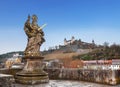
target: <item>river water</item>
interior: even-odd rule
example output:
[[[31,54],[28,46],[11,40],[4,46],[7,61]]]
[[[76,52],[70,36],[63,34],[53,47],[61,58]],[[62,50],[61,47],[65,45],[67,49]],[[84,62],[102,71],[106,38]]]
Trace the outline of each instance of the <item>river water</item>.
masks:
[[[12,87],[120,87],[120,85],[113,86],[100,84],[96,83],[87,82],[81,81],[74,81],[60,80],[50,80],[49,83],[36,85],[29,85],[15,84],[17,83],[13,84],[12,83]]]

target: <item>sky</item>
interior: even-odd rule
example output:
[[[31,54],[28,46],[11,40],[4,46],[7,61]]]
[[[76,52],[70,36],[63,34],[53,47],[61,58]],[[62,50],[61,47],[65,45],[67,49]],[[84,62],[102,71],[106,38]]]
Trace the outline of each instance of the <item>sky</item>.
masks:
[[[64,38],[68,39],[69,41],[73,35],[76,39],[81,39],[82,41],[91,43],[93,39],[97,45],[105,43],[103,42],[107,42],[110,44],[117,43],[115,44],[120,44],[119,36],[120,34],[120,0],[0,0],[0,50],[0,54],[1,54],[14,51],[24,51],[26,47],[27,43],[27,37],[24,31],[24,24],[27,19],[28,14],[32,15],[35,14],[38,16],[38,25],[41,26],[41,25],[46,23],[47,25],[43,30],[45,34],[45,36],[46,42],[42,44],[41,50],[47,49],[50,47],[58,45],[63,45]]]

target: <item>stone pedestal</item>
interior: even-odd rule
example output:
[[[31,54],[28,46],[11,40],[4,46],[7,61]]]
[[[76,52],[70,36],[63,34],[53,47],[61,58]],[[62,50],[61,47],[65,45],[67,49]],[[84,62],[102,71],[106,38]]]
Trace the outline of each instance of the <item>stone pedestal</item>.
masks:
[[[37,84],[49,82],[49,78],[47,73],[44,71],[43,72],[42,65],[43,67],[42,63],[43,57],[35,56],[37,57],[33,56],[27,56],[23,58],[27,61],[25,66],[23,70],[20,72],[16,73],[15,80],[17,83],[26,84],[30,84],[28,85],[33,84]]]

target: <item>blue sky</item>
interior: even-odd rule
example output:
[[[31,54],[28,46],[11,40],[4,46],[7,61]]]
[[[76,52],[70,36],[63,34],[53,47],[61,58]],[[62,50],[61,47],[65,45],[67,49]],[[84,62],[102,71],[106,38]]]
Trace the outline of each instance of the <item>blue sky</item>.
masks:
[[[0,43],[0,54],[9,52],[14,51],[24,51],[25,48],[27,43],[27,38],[25,34],[23,29],[24,25],[24,21],[25,22],[29,13],[31,15],[36,14],[38,17],[38,25],[43,25],[41,24],[47,23],[47,25],[44,29],[46,42],[42,45],[41,50],[47,49],[49,47],[61,44],[62,46],[64,38],[69,39],[73,36],[77,39],[82,39],[80,40],[87,42],[91,42],[93,38],[97,44],[102,44],[106,41],[110,43],[111,44],[115,42],[115,43],[120,44],[119,36],[120,32],[120,0],[0,0]]]

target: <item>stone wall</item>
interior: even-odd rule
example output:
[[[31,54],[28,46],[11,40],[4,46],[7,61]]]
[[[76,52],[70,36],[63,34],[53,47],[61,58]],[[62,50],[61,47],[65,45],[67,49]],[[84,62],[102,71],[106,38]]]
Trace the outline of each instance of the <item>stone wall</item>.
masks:
[[[120,84],[120,70],[96,70],[80,69],[45,69],[45,71],[49,74],[49,78],[51,79],[58,80],[73,80],[82,81],[95,82],[105,84],[113,85]],[[0,73],[9,74],[16,75],[14,74],[18,72],[22,70],[20,69],[3,69],[5,70],[0,70]]]
[[[23,69],[16,69],[18,68],[14,69],[9,69],[5,68],[7,69],[0,69],[0,73],[5,74],[9,74],[14,76],[17,72],[21,71]]]
[[[113,85],[120,84],[120,70],[91,70],[77,69],[49,69],[45,70],[49,73],[49,78],[52,79],[56,79],[54,80],[58,79],[61,80],[59,79],[63,80],[61,79],[66,80],[75,80],[84,81],[95,82],[104,84],[108,84]]]
[[[13,87],[11,86],[14,81],[14,79],[13,75],[1,74],[0,75],[0,87]]]

